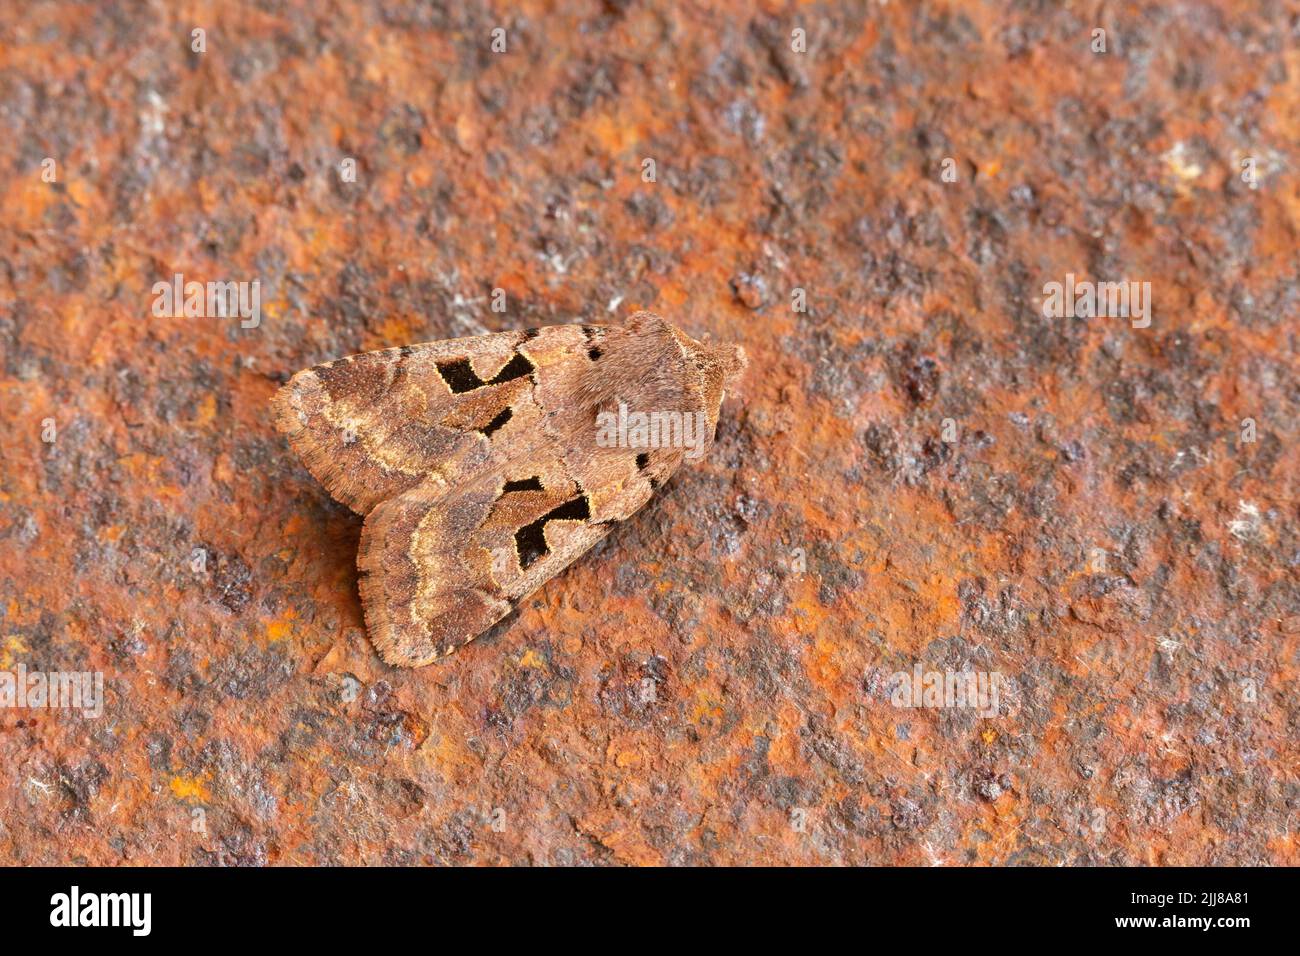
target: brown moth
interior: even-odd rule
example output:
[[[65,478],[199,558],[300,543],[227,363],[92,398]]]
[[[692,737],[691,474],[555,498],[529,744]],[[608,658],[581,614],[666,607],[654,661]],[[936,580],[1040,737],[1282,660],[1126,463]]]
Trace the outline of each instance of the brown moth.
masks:
[[[639,312],[624,327],[567,325],[410,345],[350,356],[298,372],[273,398],[277,423],[308,469],[334,498],[365,517],[357,561],[361,601],[370,638],[384,661],[401,666],[425,665],[472,640],[640,508],[681,463],[711,445],[724,390],[735,385],[746,363],[740,347],[699,343],[652,313]]]

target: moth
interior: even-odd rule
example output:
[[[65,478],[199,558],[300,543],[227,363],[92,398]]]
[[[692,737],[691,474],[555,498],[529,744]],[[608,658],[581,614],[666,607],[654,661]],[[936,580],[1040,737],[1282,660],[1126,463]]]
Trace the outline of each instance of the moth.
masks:
[[[470,642],[648,502],[685,459],[698,457],[712,442],[724,393],[736,385],[747,362],[741,347],[697,342],[655,314],[638,311],[625,326],[563,325],[425,343],[357,354],[297,372],[272,399],[277,424],[307,468],[334,499],[365,517],[357,559],[360,596],[369,637],[384,661],[397,666],[423,666]]]

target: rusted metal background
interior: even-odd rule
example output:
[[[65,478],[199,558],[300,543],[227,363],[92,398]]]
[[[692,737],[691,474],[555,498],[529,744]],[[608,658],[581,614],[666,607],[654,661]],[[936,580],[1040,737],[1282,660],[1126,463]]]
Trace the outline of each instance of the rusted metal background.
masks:
[[[1296,863],[1300,524],[1297,497],[1300,12],[1294,2],[680,3],[19,3],[0,5],[0,670],[102,671],[106,697],[101,718],[45,709],[0,709],[0,861],[151,864]],[[353,563],[361,520],[330,501],[273,430],[266,402],[293,370],[354,351],[550,322],[615,321],[640,307],[656,310],[691,333],[742,343],[753,363],[741,394],[728,399],[712,457],[679,473],[648,508],[486,638],[422,671],[388,669],[364,640]],[[1043,316],[1044,285],[1067,277],[1151,283],[1151,323]],[[155,317],[153,286],[179,272],[188,280],[260,282],[261,319]],[[895,707],[892,674],[996,673],[1006,683],[995,716],[966,707]]]

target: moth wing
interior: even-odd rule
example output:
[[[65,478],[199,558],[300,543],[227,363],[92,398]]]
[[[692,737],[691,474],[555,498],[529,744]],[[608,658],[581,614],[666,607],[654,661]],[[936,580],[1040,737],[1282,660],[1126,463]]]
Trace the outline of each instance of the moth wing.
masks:
[[[369,635],[382,658],[390,664],[413,667],[429,663],[461,647],[505,616],[516,604],[605,536],[616,519],[595,511],[602,501],[610,514],[625,517],[651,497],[648,482],[594,499],[569,476],[562,456],[540,454],[534,447],[532,454],[504,462],[501,467],[450,490],[429,482],[379,504],[365,519],[358,555],[360,591]]]
[[[537,362],[529,357],[530,351],[561,348],[567,340],[581,341],[581,331],[558,327],[527,332],[506,332],[361,353],[300,371],[272,399],[277,423],[307,468],[336,500],[364,515],[379,503],[432,480],[448,487],[462,475],[480,469],[493,455],[493,441],[522,396],[532,388]]]

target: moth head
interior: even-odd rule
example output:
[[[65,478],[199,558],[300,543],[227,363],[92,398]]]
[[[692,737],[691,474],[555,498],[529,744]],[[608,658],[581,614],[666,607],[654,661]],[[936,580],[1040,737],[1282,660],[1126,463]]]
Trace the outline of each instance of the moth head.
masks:
[[[746,354],[741,346],[697,341],[684,336],[686,358],[698,376],[698,385],[703,396],[705,409],[709,417],[711,426],[715,427],[721,402],[726,392],[736,388],[747,365]]]
[[[714,347],[714,360],[721,371],[723,379],[722,388],[724,393],[728,391],[734,391],[741,379],[748,363],[747,355],[742,347],[738,345],[720,345]]]
[[[606,374],[592,380],[600,387],[608,390],[626,378],[642,389],[657,389],[665,396],[664,401],[683,402],[681,409],[702,411],[708,420],[706,443],[711,442],[724,393],[737,387],[746,365],[745,351],[738,346],[694,339],[653,313],[639,312],[631,317],[623,333],[634,346],[630,348],[606,350],[607,359]],[[616,362],[623,355],[636,373],[621,377]]]

